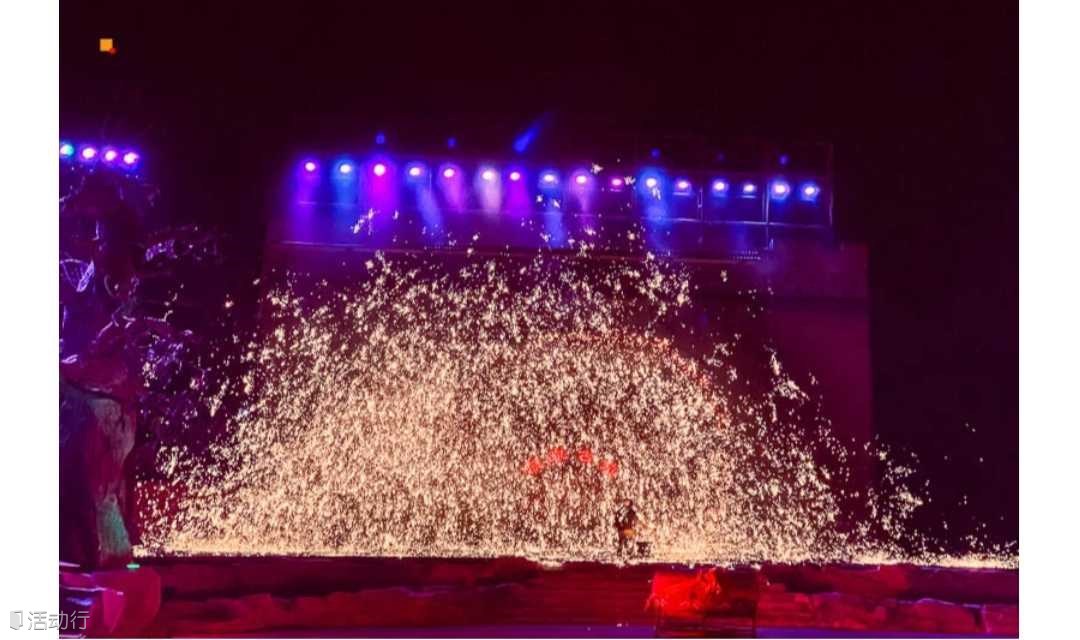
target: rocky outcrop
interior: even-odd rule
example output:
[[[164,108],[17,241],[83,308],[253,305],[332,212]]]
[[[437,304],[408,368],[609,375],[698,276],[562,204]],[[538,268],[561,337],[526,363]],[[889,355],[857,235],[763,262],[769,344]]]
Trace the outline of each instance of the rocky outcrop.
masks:
[[[77,570],[63,571],[60,575],[60,591],[61,609],[70,615],[85,616],[85,620],[69,631],[76,631],[90,637],[137,637],[143,635],[156,618],[161,605],[162,587],[160,577],[151,568],[134,568],[84,573]]]
[[[125,520],[127,497],[124,463],[135,443],[135,411],[132,403],[98,390],[89,389],[62,381],[60,387],[60,506],[61,526],[60,559],[88,567],[121,566],[131,558],[131,545]]]
[[[1014,635],[1018,634],[1017,572],[1004,570],[956,569],[903,565],[857,566],[767,565],[757,570],[757,590],[733,588],[742,570],[701,569],[672,576],[658,571],[649,603],[658,611],[658,628],[661,633],[729,633],[737,622],[747,634],[757,629],[806,629],[850,632],[979,635]]]

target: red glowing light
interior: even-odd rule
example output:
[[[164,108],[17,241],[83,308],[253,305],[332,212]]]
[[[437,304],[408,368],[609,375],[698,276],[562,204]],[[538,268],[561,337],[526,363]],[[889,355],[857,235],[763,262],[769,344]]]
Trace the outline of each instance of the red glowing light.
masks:
[[[561,446],[557,446],[550,450],[547,455],[547,460],[554,464],[562,464],[569,460],[569,455],[565,448]]]
[[[613,478],[617,476],[619,467],[617,461],[611,460],[601,460],[598,464],[598,469],[610,477]]]
[[[538,476],[543,470],[544,466],[541,460],[537,457],[534,456],[529,458],[525,466],[525,472],[531,476]]]

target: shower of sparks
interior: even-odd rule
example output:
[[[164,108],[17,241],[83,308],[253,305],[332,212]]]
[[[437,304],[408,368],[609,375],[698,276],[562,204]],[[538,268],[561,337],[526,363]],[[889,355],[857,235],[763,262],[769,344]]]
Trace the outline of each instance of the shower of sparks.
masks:
[[[887,462],[887,480],[877,492],[853,486],[851,469],[857,454],[824,431],[799,426],[791,410],[811,400],[772,354],[766,393],[748,393],[734,355],[739,336],[707,336],[708,353],[697,354],[678,344],[670,328],[695,309],[690,277],[676,266],[656,259],[586,268],[578,261],[542,254],[527,264],[506,259],[475,259],[456,269],[374,255],[354,285],[343,287],[292,276],[268,297],[268,330],[244,355],[247,372],[233,386],[244,394],[243,407],[231,417],[229,433],[208,452],[195,455],[179,447],[159,451],[159,467],[171,485],[172,504],[149,504],[139,554],[234,554],[442,556],[524,556],[546,560],[615,559],[612,517],[620,500],[633,499],[643,521],[639,537],[651,543],[651,560],[688,562],[927,561],[961,564],[1007,564],[1013,560],[990,552],[961,558],[912,557],[908,521],[924,499],[906,485],[912,469]],[[827,450],[833,465],[822,465],[814,451]],[[207,401],[221,406],[222,394]]]

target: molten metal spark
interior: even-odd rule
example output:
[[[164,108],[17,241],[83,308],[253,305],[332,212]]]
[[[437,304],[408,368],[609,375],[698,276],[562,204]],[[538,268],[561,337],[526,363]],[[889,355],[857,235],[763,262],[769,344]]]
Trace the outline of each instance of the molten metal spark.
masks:
[[[810,399],[784,371],[775,353],[764,369],[771,378],[766,394],[748,393],[733,354],[739,338],[708,336],[712,352],[697,355],[673,338],[672,330],[694,309],[689,275],[657,259],[587,269],[572,261],[542,255],[526,265],[498,259],[476,260],[454,272],[374,257],[359,285],[345,288],[293,278],[270,296],[271,329],[245,356],[252,369],[237,386],[249,394],[227,437],[205,457],[174,449],[160,452],[161,467],[181,496],[177,506],[149,508],[140,554],[239,554],[486,556],[515,555],[546,559],[614,559],[612,515],[621,499],[636,501],[654,560],[698,562],[898,561],[912,557],[900,549],[909,516],[922,502],[903,482],[908,470],[892,471],[896,490],[886,496],[851,490],[849,466],[856,455],[826,433],[798,426],[792,415]],[[870,515],[852,525],[851,502]],[[814,452],[826,449],[834,463],[824,466]],[[990,554],[968,563],[995,562]]]

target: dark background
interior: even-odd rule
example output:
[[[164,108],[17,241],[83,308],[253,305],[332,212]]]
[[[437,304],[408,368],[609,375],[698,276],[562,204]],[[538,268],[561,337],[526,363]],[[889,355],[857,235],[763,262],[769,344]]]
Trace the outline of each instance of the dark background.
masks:
[[[65,2],[61,6],[61,134],[73,140],[130,143],[144,151],[147,174],[162,187],[161,211],[169,219],[207,221],[228,231],[240,262],[256,263],[275,178],[286,158],[309,147],[367,148],[378,130],[401,149],[435,148],[454,135],[462,152],[508,152],[515,137],[535,122],[541,123],[535,150],[613,146],[666,148],[680,140],[755,140],[780,147],[827,140],[835,146],[837,223],[840,238],[870,245],[875,428],[885,441],[918,454],[936,502],[926,517],[949,519],[951,533],[962,536],[984,521],[996,539],[1016,539],[1018,530],[1018,47],[1016,3],[803,3],[765,8],[756,3],[599,3],[287,2]],[[117,56],[97,53],[98,37],[116,38]]]

